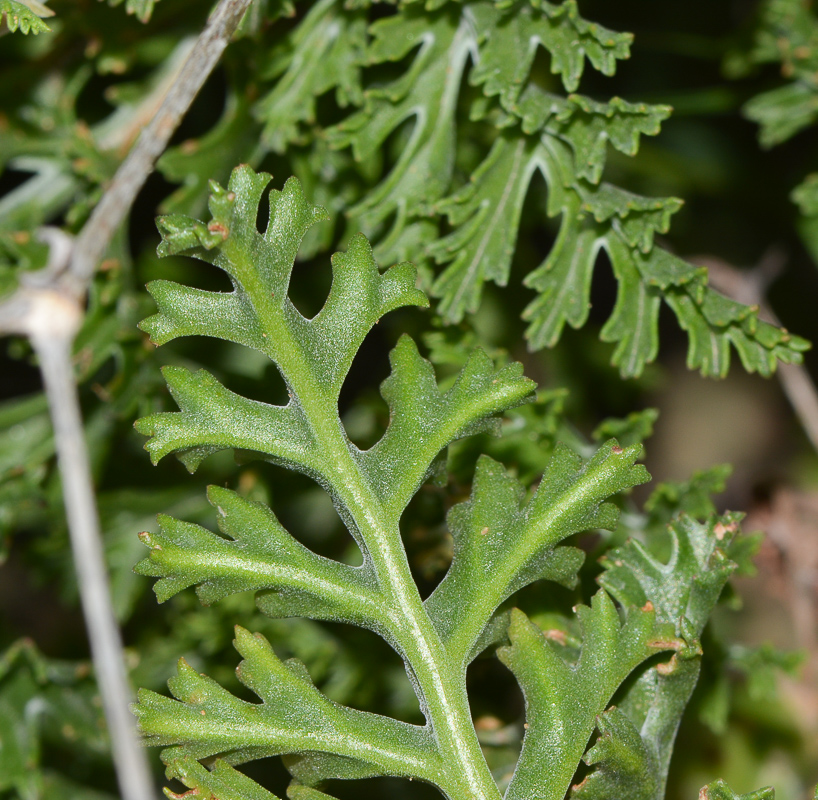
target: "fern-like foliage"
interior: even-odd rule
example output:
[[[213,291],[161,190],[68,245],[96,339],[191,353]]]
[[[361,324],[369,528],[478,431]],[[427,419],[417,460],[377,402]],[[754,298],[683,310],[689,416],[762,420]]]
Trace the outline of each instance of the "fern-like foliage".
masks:
[[[701,800],[774,800],[775,792],[770,786],[756,791],[740,795],[732,791],[728,785],[721,779],[702,788],[700,792],[700,796]]]
[[[51,31],[43,19],[54,15],[54,11],[36,0],[0,0],[0,22],[4,22],[9,31],[14,32],[18,30],[24,34],[37,34]]]
[[[652,609],[659,620],[673,627],[675,636],[683,642],[668,664],[642,672],[614,708],[599,719],[600,738],[584,758],[595,770],[572,792],[577,800],[602,800],[616,793],[642,798],[660,798],[664,796],[668,769],[681,709],[686,706],[698,680],[702,652],[699,639],[736,562],[731,557],[740,518],[736,515],[713,517],[704,525],[683,514],[668,526],[672,544],[671,558],[665,564],[654,557],[635,539],[602,558],[605,571],[598,581],[620,602]]]
[[[785,82],[776,88],[762,92],[749,100],[743,109],[745,116],[759,125],[759,140],[762,147],[771,148],[784,142],[818,122],[818,17],[810,5],[794,0],[766,0],[759,5],[753,25],[750,45],[744,50],[731,53],[726,60],[727,73],[739,78],[758,66],[771,63],[780,64],[781,75]],[[814,259],[818,261],[818,173],[811,173],[790,193],[801,214],[800,232]]]
[[[374,241],[377,258],[390,261],[409,259],[419,264],[442,319],[454,324],[478,308],[486,282],[507,285],[516,247],[523,204],[533,177],[541,173],[549,187],[544,217],[560,217],[560,227],[548,258],[524,279],[536,294],[524,314],[531,349],[555,345],[566,324],[580,328],[588,319],[591,279],[601,249],[608,253],[619,287],[616,305],[600,336],[615,345],[613,360],[624,376],[637,376],[658,352],[658,315],[664,301],[689,335],[688,365],[707,375],[724,376],[734,347],[746,369],[769,375],[778,361],[798,361],[806,342],[758,320],[755,310],[728,300],[708,289],[706,273],[678,258],[654,240],[666,231],[682,202],[674,198],[646,198],[601,181],[609,145],[625,155],[635,155],[642,135],[656,135],[671,109],[617,98],[604,103],[576,93],[586,66],[612,76],[618,61],[629,57],[632,35],[608,30],[583,18],[573,0],[556,5],[542,0],[472,0],[468,2],[405,3],[370,24],[368,4],[321,0],[268,57],[264,78],[277,81],[254,107],[266,147],[280,153],[302,146],[311,154],[295,171],[304,176],[318,170],[336,184],[335,203]],[[465,175],[455,158],[462,138],[462,104],[471,103],[471,125],[482,119],[479,140],[490,146]],[[333,90],[342,119],[323,130],[316,100]],[[358,166],[357,181],[323,152],[327,143],[342,152],[349,148]],[[556,80],[532,80],[531,71],[538,51],[547,52]],[[391,138],[400,142],[394,164],[381,168],[382,150]],[[365,81],[369,67],[394,77]]]
[[[235,395],[204,370],[166,368],[165,377],[180,411],[156,413],[136,423],[154,460],[173,452],[192,470],[217,449],[236,449],[307,474],[327,490],[363,557],[359,567],[318,556],[287,532],[269,507],[222,487],[209,489],[221,533],[163,516],[158,533],[141,535],[150,552],[136,571],[158,578],[155,589],[160,602],[193,585],[204,604],[252,589],[264,614],[339,621],[370,629],[384,638],[404,660],[426,722],[418,726],[341,705],[321,694],[301,661],[280,659],[264,637],[237,627],[238,678],[260,701],[242,700],[183,662],[169,684],[173,699],[143,689],[135,711],[148,742],[162,745],[167,771],[201,796],[256,800],[273,797],[234,767],[249,760],[282,754],[294,779],[290,797],[311,800],[328,796],[316,789],[324,780],[391,775],[430,782],[453,800],[500,797],[472,725],[465,680],[467,665],[492,643],[507,641],[497,654],[516,676],[527,698],[527,733],[506,798],[563,798],[597,724],[604,736],[586,759],[607,768],[606,736],[641,749],[645,773],[660,787],[681,708],[699,651],[698,635],[731,569],[723,550],[737,527],[731,519],[702,526],[678,522],[678,552],[668,565],[654,561],[634,543],[618,552],[590,605],[576,608],[579,631],[574,649],[503,604],[515,591],[542,579],[573,586],[584,553],[562,542],[573,533],[615,527],[619,511],[609,498],[647,480],[638,443],[624,448],[610,439],[587,461],[558,445],[532,498],[506,467],[485,456],[479,461],[470,498],[451,509],[447,521],[456,544],[450,571],[424,603],[412,578],[398,525],[404,510],[423,482],[441,468],[441,454],[454,439],[496,427],[496,415],[532,399],[533,386],[516,363],[498,368],[478,349],[444,390],[410,338],[402,337],[390,355],[392,372],[381,388],[391,413],[388,427],[374,446],[363,452],[350,441],[338,415],[338,399],[347,371],[368,330],[390,309],[428,303],[408,263],[381,272],[363,235],[354,236],[347,251],[332,257],[332,287],[321,312],[306,320],[287,297],[290,277],[302,239],[327,213],[309,203],[295,178],[269,195],[270,221],[262,234],[256,228],[258,208],[270,178],[245,166],[235,170],[226,189],[213,183],[208,223],[177,215],[160,218],[161,255],[190,255],[222,268],[234,284],[231,293],[208,292],[161,280],[148,285],[159,311],[141,324],[157,345],[191,334],[222,338],[263,353],[277,366],[288,388],[289,403],[276,406]],[[607,710],[614,694],[636,669],[639,698],[617,715]],[[654,736],[628,728],[653,705]]]

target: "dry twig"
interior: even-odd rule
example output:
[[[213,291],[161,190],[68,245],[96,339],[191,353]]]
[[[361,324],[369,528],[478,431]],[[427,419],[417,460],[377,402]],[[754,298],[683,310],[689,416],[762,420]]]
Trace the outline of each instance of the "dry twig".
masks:
[[[28,335],[39,358],[53,426],[73,553],[91,650],[109,729],[121,793],[124,800],[147,800],[154,792],[144,752],[139,746],[133,718],[128,708],[130,695],[120,633],[113,612],[92,481],[71,357],[73,341],[82,321],[84,299],[95,270],[162,152],[229,42],[251,0],[221,0],[154,117],[116,173],[105,194],[75,241],[58,229],[44,228],[40,235],[50,246],[49,265],[41,272],[22,275],[20,289],[0,304],[0,333]]]

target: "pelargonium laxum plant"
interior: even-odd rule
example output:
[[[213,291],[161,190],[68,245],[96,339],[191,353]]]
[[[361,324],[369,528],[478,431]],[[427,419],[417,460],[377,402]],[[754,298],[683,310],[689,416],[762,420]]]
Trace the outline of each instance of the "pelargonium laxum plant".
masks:
[[[162,745],[168,776],[180,779],[199,797],[269,798],[273,796],[234,767],[251,760],[282,754],[293,778],[291,798],[327,797],[317,787],[330,780],[388,775],[429,782],[451,800],[559,798],[662,797],[678,720],[698,678],[701,632],[735,564],[729,554],[739,526],[736,516],[713,517],[703,524],[686,515],[671,522],[672,556],[661,562],[634,539],[608,555],[590,604],[575,607],[575,631],[543,630],[508,602],[515,592],[539,580],[573,586],[585,553],[563,541],[582,531],[614,529],[619,511],[612,498],[649,479],[639,459],[641,444],[623,447],[610,439],[587,459],[558,444],[532,496],[503,465],[485,455],[478,460],[470,497],[450,509],[446,523],[455,543],[451,567],[432,593],[423,600],[410,570],[400,530],[401,514],[425,480],[445,469],[445,451],[451,441],[496,427],[498,414],[533,399],[534,385],[514,363],[498,368],[477,348],[445,392],[411,338],[403,336],[390,354],[391,374],[380,389],[390,411],[388,427],[375,445],[363,451],[350,441],[338,413],[340,386],[365,336],[384,314],[403,305],[426,306],[411,264],[399,264],[381,273],[362,234],[332,258],[332,286],[324,306],[311,320],[301,315],[288,297],[288,283],[303,236],[327,214],[307,201],[296,178],[270,193],[270,220],[263,234],[256,229],[258,206],[271,177],[245,166],[235,169],[226,190],[213,183],[207,224],[177,214],[159,219],[162,255],[193,255],[227,272],[233,292],[207,292],[162,280],[149,285],[159,311],[141,324],[156,345],[193,334],[222,338],[263,353],[276,365],[287,386],[289,403],[273,406],[234,394],[204,370],[168,367],[164,374],[179,411],[154,414],[136,423],[154,460],[175,452],[191,471],[217,450],[233,449],[306,474],[326,490],[361,552],[360,566],[345,564],[313,553],[282,527],[271,508],[222,487],[208,490],[222,534],[170,517],[159,517],[159,532],[141,534],[151,553],[136,571],[158,578],[155,589],[160,602],[193,585],[204,604],[252,589],[264,614],[341,622],[369,629],[385,639],[403,660],[426,722],[420,726],[340,705],[323,696],[300,661],[279,659],[266,638],[237,626],[235,645],[243,659],[236,674],[260,701],[242,700],[181,660],[170,698],[143,689],[135,709],[148,743]],[[489,647],[513,674],[525,695],[526,719],[516,768],[506,786],[499,787],[482,753],[466,694],[466,668]],[[571,783],[582,760],[593,768],[577,786]]]

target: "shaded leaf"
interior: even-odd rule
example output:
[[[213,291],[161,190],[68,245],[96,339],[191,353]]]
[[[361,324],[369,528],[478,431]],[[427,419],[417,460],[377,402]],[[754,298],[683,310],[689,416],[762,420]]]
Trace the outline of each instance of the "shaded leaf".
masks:
[[[264,141],[276,152],[283,153],[289,144],[304,140],[303,123],[314,124],[317,98],[334,88],[339,105],[343,107],[349,104],[360,105],[363,99],[361,76],[366,40],[366,18],[360,11],[350,10],[336,0],[323,0],[311,8],[308,14],[273,51],[261,79],[278,78],[274,89],[258,101],[254,109],[254,116],[264,124],[263,133]]]

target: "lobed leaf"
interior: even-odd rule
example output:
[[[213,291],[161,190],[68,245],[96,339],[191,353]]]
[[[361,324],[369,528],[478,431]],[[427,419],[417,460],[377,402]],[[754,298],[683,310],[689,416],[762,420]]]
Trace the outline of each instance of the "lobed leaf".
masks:
[[[198,800],[279,800],[279,798],[239,771],[222,759],[216,759],[210,770],[179,749],[171,749],[162,754],[165,761],[167,778],[179,780],[192,791],[178,794],[165,787],[164,793],[171,800],[194,797]]]
[[[341,706],[327,699],[313,685],[303,664],[294,660],[283,662],[278,659],[266,639],[237,627],[235,646],[244,659],[237,669],[238,679],[261,699],[260,705],[239,700],[211,679],[197,673],[184,660],[180,661],[178,675],[168,682],[176,701],[146,690],[140,690],[134,711],[149,744],[174,745],[173,749],[162,754],[167,763],[180,758],[201,759],[216,755],[232,766],[249,760],[286,753],[325,753],[339,757],[357,771],[432,779],[441,768],[430,732],[426,729]]]
[[[54,11],[36,0],[0,0],[0,23],[5,22],[5,26],[13,33],[19,29],[23,34],[37,34],[51,30],[42,18],[54,16]]]
[[[326,212],[308,203],[297,179],[288,179],[282,192],[270,192],[270,221],[263,236],[256,229],[256,216],[263,191],[270,178],[245,166],[235,169],[226,191],[214,183],[209,206],[214,219],[208,224],[177,215],[160,218],[159,224],[163,237],[159,255],[187,254],[215,264],[228,273],[234,286],[233,293],[212,293],[157,281],[150,285],[160,311],[141,325],[158,345],[183,335],[211,335],[261,350],[282,369],[321,370],[312,378],[321,382],[328,401],[335,400],[354,356],[371,327],[388,311],[406,305],[427,305],[425,295],[415,288],[415,268],[401,263],[381,275],[365,237],[354,236],[347,252],[333,255],[333,284],[323,309],[311,320],[305,320],[287,297],[290,276],[303,236],[316,221],[326,219]],[[206,305],[210,317],[196,311]],[[297,356],[299,367],[292,363]]]
[[[143,533],[139,537],[151,551],[150,556],[135,566],[136,573],[159,578],[154,587],[158,600],[162,602],[191,585],[197,585],[197,595],[204,604],[208,605],[236,592],[267,590],[258,597],[258,604],[262,611],[276,617],[297,616],[346,622],[382,631],[382,601],[370,566],[355,568],[317,555],[302,545],[283,528],[267,506],[244,499],[232,491],[211,485],[207,496],[218,512],[219,528],[228,538],[223,538],[200,526],[159,515],[159,534]]]
[[[596,723],[596,717],[604,711],[615,691],[634,669],[659,651],[677,649],[680,643],[667,635],[666,626],[658,625],[653,610],[628,607],[623,623],[612,601],[603,590],[593,596],[591,607],[579,606],[576,610],[582,628],[582,649],[576,664],[568,664],[559,652],[560,645],[549,639],[518,610],[513,610],[509,633],[511,645],[498,651],[499,658],[516,675],[526,699],[526,731],[518,764],[506,794],[507,800],[521,800],[536,797],[542,800],[561,800],[570,786],[570,782]]]
[[[383,64],[401,59],[417,47],[417,51],[408,70],[394,82],[366,90],[364,108],[326,132],[333,147],[352,147],[356,161],[366,162],[376,155],[389,135],[405,121],[414,118],[414,128],[396,163],[384,180],[350,211],[352,217],[367,228],[378,226],[394,215],[389,237],[395,239],[403,233],[410,215],[441,198],[449,187],[454,165],[457,98],[461,81],[473,42],[473,29],[466,18],[461,18],[457,7],[427,13],[410,5],[400,14],[379,20],[370,27],[373,40],[367,52],[369,64]]]
[[[536,384],[522,375],[522,365],[515,362],[497,370],[490,358],[479,348],[472,351],[453,384],[445,393],[437,385],[432,364],[421,357],[413,340],[404,335],[390,354],[392,373],[382,385],[381,392],[390,409],[390,421],[386,432],[372,448],[357,457],[388,509],[399,514],[414,495],[433,467],[438,453],[454,440],[488,430],[496,430],[499,423],[495,415],[530,400]]]
[[[654,798],[663,796],[676,732],[683,712],[697,683],[701,658],[699,638],[736,563],[730,558],[739,518],[736,514],[713,518],[703,525],[684,515],[670,522],[671,554],[667,564],[659,561],[634,539],[600,559],[605,571],[597,581],[622,604],[636,604],[653,609],[658,621],[672,627],[681,642],[669,664],[644,670],[630,686],[619,702],[619,708],[639,734],[639,742],[624,721],[613,730],[611,747],[598,752],[597,769],[589,779],[591,788],[609,786],[609,773],[616,770],[616,758],[623,758],[642,767],[630,776],[620,774],[618,779],[630,792],[638,794],[646,784],[654,787]],[[588,791],[581,800],[606,796]]]
[[[505,0],[494,4],[476,3],[469,10],[481,35],[478,63],[470,78],[471,84],[481,86],[488,96],[500,95],[506,102],[515,100],[528,78],[539,45],[551,54],[551,73],[559,74],[567,91],[575,91],[583,74],[586,59],[598,70],[607,76],[615,73],[617,59],[629,58],[632,34],[618,33],[589,22],[580,16],[575,0],[554,4],[540,0],[511,2]]]
[[[438,210],[447,215],[455,231],[431,244],[427,250],[438,264],[449,264],[436,280],[431,291],[434,296],[442,298],[437,311],[449,322],[459,322],[465,314],[475,312],[479,306],[484,282],[489,279],[501,286],[506,285],[514,252],[522,207],[534,172],[540,168],[545,155],[537,141],[501,133],[486,159],[474,173],[469,184],[437,205]]]
[[[343,107],[351,104],[360,105],[363,100],[361,73],[366,43],[366,17],[358,10],[351,10],[335,0],[322,0],[311,8],[304,18],[271,53],[269,62],[261,75],[262,79],[278,78],[274,89],[259,100],[254,107],[254,116],[265,125],[261,136],[274,152],[283,153],[290,144],[304,142],[303,124],[315,124],[317,98],[334,88],[338,104]]]
[[[244,398],[228,390],[203,369],[192,373],[185,368],[168,366],[162,370],[172,396],[180,408],[180,412],[163,412],[139,419],[134,425],[138,432],[151,437],[145,445],[154,463],[173,451],[191,472],[195,471],[203,459],[219,450],[235,448],[259,453],[275,463],[285,464],[310,474],[320,474],[322,460],[301,408],[295,400],[284,406],[274,406]]]
[[[523,507],[524,489],[502,466],[483,455],[478,462],[471,498],[452,509],[447,520],[455,541],[455,550],[451,568],[425,605],[454,662],[465,666],[477,653],[474,648],[495,611],[512,593],[534,581],[545,578],[573,586],[584,557],[576,548],[556,547],[559,542],[574,533],[597,528],[610,529],[616,524],[618,510],[606,500],[618,492],[647,481],[648,477],[644,467],[635,463],[641,451],[641,444],[623,450],[611,439],[586,463],[564,445],[558,445],[533,499]]]
[[[599,737],[583,758],[586,764],[597,767],[580,783],[572,787],[570,794],[571,800],[606,800],[611,797],[624,796],[632,800],[652,800],[660,796],[655,769],[651,761],[651,756],[637,729],[627,716],[613,705],[597,717],[596,725],[599,731]]]
[[[771,148],[789,139],[802,130],[814,124],[818,117],[818,92],[815,87],[799,83],[791,83],[755,96],[744,105],[743,112],[746,117],[760,126],[759,140],[763,148]]]

